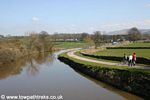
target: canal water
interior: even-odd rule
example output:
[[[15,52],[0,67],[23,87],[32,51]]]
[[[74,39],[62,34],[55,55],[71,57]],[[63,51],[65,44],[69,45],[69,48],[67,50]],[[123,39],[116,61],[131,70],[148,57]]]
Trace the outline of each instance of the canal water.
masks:
[[[22,96],[40,95],[53,96],[57,96],[61,95],[63,98],[63,100],[127,100],[139,100],[143,99],[139,97],[123,91],[116,89],[102,82],[100,82],[78,72],[67,65],[61,62],[57,59],[58,54],[59,54],[64,51],[62,51],[51,54],[43,54],[37,55],[33,57],[25,57],[11,64],[2,66],[0,68],[0,95],[11,96],[24,95]]]

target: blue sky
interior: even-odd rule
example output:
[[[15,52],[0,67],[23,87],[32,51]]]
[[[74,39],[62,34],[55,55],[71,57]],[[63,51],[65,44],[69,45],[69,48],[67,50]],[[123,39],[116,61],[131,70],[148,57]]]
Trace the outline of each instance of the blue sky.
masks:
[[[148,0],[0,0],[0,34],[7,35],[7,34],[14,35],[23,35],[28,32],[33,32],[31,31],[38,32],[44,30],[50,33],[59,32],[86,32],[91,33],[98,30],[101,31],[105,31],[107,32],[117,30],[134,27],[143,28],[150,28],[150,1]]]

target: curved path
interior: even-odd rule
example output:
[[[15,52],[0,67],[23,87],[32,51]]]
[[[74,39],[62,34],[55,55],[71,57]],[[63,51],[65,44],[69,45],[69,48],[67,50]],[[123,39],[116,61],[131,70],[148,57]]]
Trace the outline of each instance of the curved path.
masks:
[[[100,61],[87,58],[86,58],[73,54],[79,50],[72,50],[67,53],[68,56],[76,59],[85,61],[90,62],[101,64],[111,65],[120,66],[124,66],[128,67],[128,65],[125,65],[117,63],[112,62]],[[150,71],[150,67],[137,66],[133,66],[128,68],[136,68],[145,69],[149,69]]]

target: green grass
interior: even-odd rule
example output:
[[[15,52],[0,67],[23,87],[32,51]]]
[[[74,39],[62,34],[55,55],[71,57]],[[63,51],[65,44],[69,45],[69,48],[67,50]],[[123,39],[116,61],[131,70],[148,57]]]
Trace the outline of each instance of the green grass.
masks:
[[[150,71],[148,70],[144,70],[135,68],[131,68],[124,66],[117,66],[111,65],[99,64],[91,62],[84,61],[73,58],[68,56],[67,53],[63,53],[58,56],[61,57],[67,58],[75,62],[80,64],[84,64],[86,67],[91,68],[94,70],[98,68],[103,68],[116,69],[122,70],[135,71],[140,71],[144,73],[146,72],[146,73],[150,74]]]
[[[133,54],[133,52],[136,52],[137,56],[138,57],[142,57],[150,59],[150,49],[109,49],[101,51],[100,51],[93,53],[97,55],[111,56],[122,56],[122,58],[125,52],[128,56],[129,55]]]
[[[135,43],[130,43],[130,44],[123,46],[126,47],[150,47],[150,41],[149,43],[139,42],[133,42]]]
[[[119,56],[123,57],[124,53],[127,53],[125,54],[130,55],[134,53],[135,51],[137,55],[137,57],[142,57],[150,59],[150,49],[108,49],[106,50],[93,53],[97,55],[112,56]],[[133,42],[129,44],[124,46],[125,47],[150,47],[150,43],[148,42],[149,43],[139,42],[134,42],[133,44]]]
[[[69,49],[70,48],[78,48],[83,47],[87,44],[84,42],[54,42],[54,47],[57,48]]]

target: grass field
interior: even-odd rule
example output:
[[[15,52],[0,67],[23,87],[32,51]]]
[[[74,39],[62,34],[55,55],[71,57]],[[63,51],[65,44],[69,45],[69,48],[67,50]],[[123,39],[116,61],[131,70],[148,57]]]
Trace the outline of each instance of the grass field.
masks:
[[[123,56],[125,52],[126,55],[130,55],[134,53],[134,51],[137,55],[137,57],[142,57],[150,59],[150,49],[109,49],[101,51],[100,51],[93,53],[97,55],[113,56]],[[130,43],[130,44],[123,46],[126,47],[150,47],[150,43],[138,42],[133,42],[135,43]]]
[[[57,48],[62,48],[66,49],[73,48],[78,48],[83,47],[87,44],[84,42],[54,42],[54,47]]]
[[[109,49],[101,51],[93,53],[99,55],[112,56],[123,56],[125,52],[127,54],[125,55],[130,55],[135,52],[137,56],[138,57],[142,57],[150,59],[150,49]]]
[[[150,41],[149,43],[139,42],[134,42],[136,43],[131,43],[127,45],[123,46],[126,47],[150,47]]]

